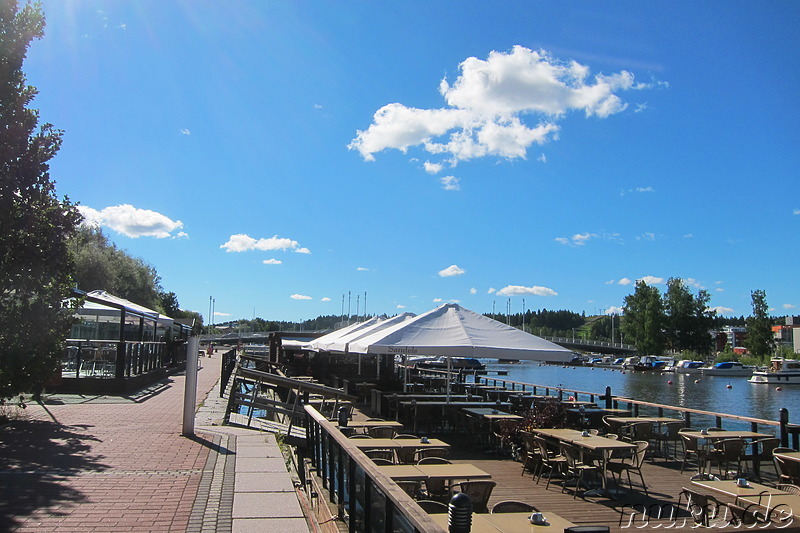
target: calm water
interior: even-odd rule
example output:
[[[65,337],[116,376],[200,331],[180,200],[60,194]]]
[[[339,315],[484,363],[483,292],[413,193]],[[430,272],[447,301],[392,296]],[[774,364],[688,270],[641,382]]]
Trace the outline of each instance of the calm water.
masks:
[[[694,383],[699,376],[670,373],[642,372],[622,372],[617,370],[587,367],[564,367],[553,365],[541,365],[537,363],[501,364],[495,362],[487,364],[490,378],[495,376],[491,370],[507,370],[509,375],[498,378],[552,387],[559,387],[602,394],[609,385],[613,395],[629,397],[638,400],[778,421],[780,408],[789,409],[790,422],[800,423],[800,385],[784,386],[782,391],[777,391],[774,386],[750,384],[746,378],[701,377],[699,383]],[[712,420],[705,421],[693,414],[693,425],[714,425]],[[727,421],[723,427],[730,427]]]

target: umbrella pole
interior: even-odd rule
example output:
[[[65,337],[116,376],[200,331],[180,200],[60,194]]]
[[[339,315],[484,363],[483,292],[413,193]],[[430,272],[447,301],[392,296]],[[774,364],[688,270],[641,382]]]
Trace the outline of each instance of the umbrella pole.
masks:
[[[452,358],[448,357],[447,362],[448,360],[447,369],[447,390],[446,388],[447,396],[447,404],[449,404],[451,399],[451,376],[452,362]]]

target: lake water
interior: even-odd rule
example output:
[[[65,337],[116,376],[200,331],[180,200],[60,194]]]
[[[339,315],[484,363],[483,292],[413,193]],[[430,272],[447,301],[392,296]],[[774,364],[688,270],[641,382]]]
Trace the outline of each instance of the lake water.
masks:
[[[560,386],[564,388],[603,394],[609,385],[614,396],[623,396],[643,401],[778,421],[780,408],[788,408],[791,423],[800,423],[800,385],[787,385],[779,392],[774,385],[750,384],[745,377],[703,377],[695,375],[653,372],[623,372],[619,370],[587,367],[566,367],[533,363],[506,364],[487,362],[488,378],[496,377],[492,370],[503,370],[508,372],[508,376],[497,376],[498,379],[506,379],[554,388]],[[692,426],[713,425],[713,420],[702,420],[693,414]],[[725,421],[724,426],[733,428],[734,424]]]

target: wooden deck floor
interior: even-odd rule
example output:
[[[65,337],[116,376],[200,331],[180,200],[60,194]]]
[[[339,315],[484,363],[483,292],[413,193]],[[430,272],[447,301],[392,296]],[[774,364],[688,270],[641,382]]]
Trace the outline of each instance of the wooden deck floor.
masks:
[[[638,529],[647,531],[656,529],[689,530],[696,526],[686,510],[685,499],[679,499],[682,487],[691,487],[691,477],[698,472],[693,465],[680,474],[681,456],[671,460],[655,457],[646,460],[642,471],[648,488],[649,496],[638,488],[638,477],[634,476],[635,491],[629,491],[626,482],[623,486],[623,492],[615,499],[604,497],[584,497],[581,491],[575,499],[570,487],[564,494],[560,484],[553,483],[545,490],[546,480],[542,479],[537,485],[530,473],[522,473],[522,464],[507,456],[464,445],[468,438],[462,434],[436,435],[451,445],[450,461],[470,463],[490,473],[497,484],[490,498],[489,507],[500,501],[513,500],[525,502],[535,506],[546,515],[548,511],[557,514],[578,525],[607,525],[613,531],[620,532],[626,530]],[[774,483],[776,478],[773,467],[764,465],[762,469],[763,480],[767,483]],[[787,531],[800,531],[800,523],[782,528]],[[724,497],[718,497],[721,502],[729,503]],[[731,531],[738,528],[726,527]]]

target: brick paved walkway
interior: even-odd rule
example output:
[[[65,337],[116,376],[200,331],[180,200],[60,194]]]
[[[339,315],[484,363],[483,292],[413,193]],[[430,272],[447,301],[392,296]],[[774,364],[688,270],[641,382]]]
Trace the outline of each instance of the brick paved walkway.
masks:
[[[102,397],[58,396],[43,406],[31,405],[25,410],[25,418],[0,428],[0,531],[31,532],[79,532],[231,531],[233,502],[233,457],[236,439],[223,433],[197,431],[197,437],[181,437],[184,375],[174,375],[165,382],[135,397]],[[219,355],[211,359],[202,358],[198,379],[198,404],[212,390],[219,379]]]

